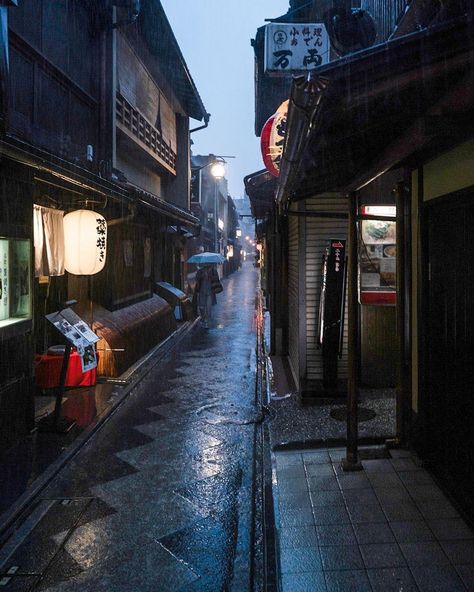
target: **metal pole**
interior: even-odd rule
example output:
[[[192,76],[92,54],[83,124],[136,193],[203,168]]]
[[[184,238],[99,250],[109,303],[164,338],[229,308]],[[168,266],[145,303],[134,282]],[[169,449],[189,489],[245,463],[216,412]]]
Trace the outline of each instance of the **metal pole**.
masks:
[[[357,193],[352,193],[349,199],[348,252],[348,369],[347,398],[347,443],[346,458],[342,464],[344,471],[356,471],[362,469],[358,456],[358,376],[359,342],[358,299],[358,278],[357,223],[358,204]]]
[[[214,252],[220,252],[218,251],[217,226],[218,222],[217,217],[217,208],[218,194],[217,187],[218,179],[214,178],[215,189],[214,196]]]
[[[396,245],[397,253],[396,265],[397,293],[396,316],[398,353],[397,374],[396,402],[397,406],[396,421],[396,438],[398,443],[402,443],[406,436],[405,429],[406,414],[405,412],[406,398],[405,375],[405,321],[406,307],[405,298],[406,294],[405,271],[405,230],[404,226],[405,222],[405,195],[403,183],[398,183],[395,191],[396,195]]]

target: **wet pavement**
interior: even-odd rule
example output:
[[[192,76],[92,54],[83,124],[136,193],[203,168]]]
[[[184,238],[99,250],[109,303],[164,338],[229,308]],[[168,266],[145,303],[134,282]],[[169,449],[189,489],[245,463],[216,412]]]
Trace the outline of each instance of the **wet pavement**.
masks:
[[[97,591],[184,592],[243,591],[251,589],[253,476],[255,433],[263,418],[255,399],[255,299],[258,273],[249,264],[224,281],[224,293],[218,296],[218,306],[213,309],[215,319],[209,330],[199,327],[185,338],[169,360],[154,367],[102,426],[41,493],[0,551],[0,590]]]
[[[345,456],[345,448],[324,448],[275,453],[274,462],[274,495],[281,592],[469,592],[474,590],[474,532],[464,520],[414,454],[404,450],[385,451],[382,447],[377,450],[361,448],[361,456],[380,456],[362,461],[363,471],[347,473],[341,469],[341,461]]]

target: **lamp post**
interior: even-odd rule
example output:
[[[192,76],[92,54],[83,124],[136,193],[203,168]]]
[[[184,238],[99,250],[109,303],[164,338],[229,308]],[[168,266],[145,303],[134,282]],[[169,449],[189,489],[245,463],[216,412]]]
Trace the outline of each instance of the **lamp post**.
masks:
[[[219,161],[215,161],[211,166],[210,170],[211,174],[214,178],[214,244],[214,252],[219,252],[218,245],[218,236],[217,232],[218,222],[218,181],[222,179],[225,175],[225,168],[223,162]]]

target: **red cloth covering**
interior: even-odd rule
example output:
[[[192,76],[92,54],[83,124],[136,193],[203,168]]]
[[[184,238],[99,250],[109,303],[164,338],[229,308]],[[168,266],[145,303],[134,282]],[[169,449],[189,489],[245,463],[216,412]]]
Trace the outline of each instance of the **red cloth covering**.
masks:
[[[63,355],[52,355],[44,354],[35,356],[35,383],[40,389],[54,388],[59,386],[60,374],[63,361]],[[65,386],[93,386],[96,382],[96,368],[83,373],[82,370],[81,359],[79,355],[76,351],[72,351],[69,360],[68,368],[65,382]],[[100,354],[96,353],[98,360]]]

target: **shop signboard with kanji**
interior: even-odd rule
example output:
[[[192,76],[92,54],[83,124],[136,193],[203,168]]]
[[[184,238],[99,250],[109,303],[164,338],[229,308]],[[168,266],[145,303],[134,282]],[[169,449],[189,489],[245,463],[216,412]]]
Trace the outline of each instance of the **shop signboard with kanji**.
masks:
[[[82,371],[87,372],[97,366],[97,361],[95,345],[99,338],[77,314],[69,308],[65,308],[45,316],[48,320],[64,338],[67,344],[75,348],[81,358],[82,364]]]
[[[266,26],[265,33],[265,72],[270,74],[285,73],[291,74],[295,71],[305,71],[312,70],[329,62],[329,38],[324,23],[271,23]]]

